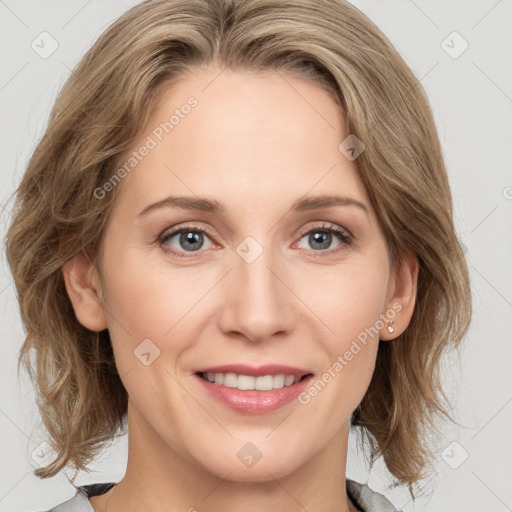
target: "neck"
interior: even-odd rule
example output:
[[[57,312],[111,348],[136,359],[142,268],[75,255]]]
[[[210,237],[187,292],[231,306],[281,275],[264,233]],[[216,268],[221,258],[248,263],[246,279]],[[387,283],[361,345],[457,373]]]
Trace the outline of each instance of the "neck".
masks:
[[[243,481],[233,478],[232,471],[217,475],[183,453],[178,453],[179,439],[175,446],[163,440],[129,400],[128,413],[129,450],[127,469],[124,477],[113,489],[104,495],[90,498],[91,503],[98,511],[111,512],[139,510],[193,512],[204,510],[211,512],[259,512],[263,510],[271,510],[321,512],[349,512],[356,510],[348,499],[345,486],[345,477],[348,435],[348,425],[336,434],[324,447],[308,460],[295,461],[292,471],[277,467],[267,467],[263,472],[251,474]],[[212,451],[216,441],[212,440]]]

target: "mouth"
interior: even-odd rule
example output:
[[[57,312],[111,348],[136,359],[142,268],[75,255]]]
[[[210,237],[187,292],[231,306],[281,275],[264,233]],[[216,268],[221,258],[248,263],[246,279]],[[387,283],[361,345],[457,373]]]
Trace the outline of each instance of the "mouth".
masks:
[[[291,373],[283,374],[250,375],[231,373],[197,371],[193,374],[205,392],[215,399],[217,403],[238,413],[255,415],[271,413],[295,401],[300,394],[309,386],[314,377],[312,372],[305,372],[295,375]]]

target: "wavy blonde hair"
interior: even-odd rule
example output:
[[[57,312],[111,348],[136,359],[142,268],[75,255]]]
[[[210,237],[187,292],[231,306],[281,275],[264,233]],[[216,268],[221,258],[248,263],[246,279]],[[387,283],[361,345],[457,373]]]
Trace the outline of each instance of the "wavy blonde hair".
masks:
[[[216,64],[234,71],[284,71],[320,84],[335,100],[344,113],[349,133],[356,135],[367,147],[356,163],[380,223],[392,262],[412,253],[419,261],[416,307],[408,328],[392,342],[380,342],[375,370],[369,389],[350,421],[368,442],[372,463],[381,454],[397,484],[407,484],[412,495],[412,485],[424,477],[433,455],[426,442],[428,433],[435,430],[437,416],[451,418],[441,384],[440,361],[446,348],[459,346],[471,321],[470,281],[465,256],[454,228],[451,193],[436,128],[426,95],[411,70],[381,31],[360,11],[344,0],[146,0],[128,11],[105,31],[76,67],[62,89],[51,112],[47,129],[36,147],[16,193],[14,215],[6,239],[7,258],[14,278],[26,337],[19,356],[37,385],[39,407],[57,459],[34,472],[41,478],[51,477],[69,464],[83,471],[99,449],[114,437],[126,419],[127,395],[116,369],[108,330],[92,333],[78,322],[65,289],[61,267],[80,250],[95,263],[106,221],[122,183],[100,201],[93,194],[114,173],[117,158],[129,148],[144,127],[162,88],[171,86],[189,69]]]

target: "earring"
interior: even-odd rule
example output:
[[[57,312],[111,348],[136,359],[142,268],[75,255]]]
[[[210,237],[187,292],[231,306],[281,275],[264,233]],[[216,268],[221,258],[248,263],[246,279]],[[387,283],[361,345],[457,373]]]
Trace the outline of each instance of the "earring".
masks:
[[[387,329],[389,333],[393,333],[394,331],[394,329],[391,324],[392,324],[394,320],[391,320],[390,325],[388,325]]]

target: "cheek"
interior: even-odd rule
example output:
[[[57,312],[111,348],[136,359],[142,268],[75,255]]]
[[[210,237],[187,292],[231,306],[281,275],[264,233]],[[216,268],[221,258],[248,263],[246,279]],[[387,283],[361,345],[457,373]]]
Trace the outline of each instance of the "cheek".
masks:
[[[335,345],[349,341],[372,327],[376,328],[376,323],[384,313],[388,281],[388,269],[377,259],[366,260],[362,259],[346,265],[340,265],[337,269],[318,276],[310,281],[316,285],[309,290],[308,297],[312,309],[330,329]],[[378,331],[383,327],[379,323]]]
[[[325,419],[326,428],[331,427],[333,436],[336,428],[348,418],[364,397],[373,376],[379,343],[379,332],[383,326],[380,316],[384,311],[388,279],[387,268],[379,267],[378,262],[374,262],[373,271],[369,271],[371,266],[357,264],[344,267],[343,271],[338,272],[328,280],[319,280],[309,298],[317,315],[329,328],[326,335],[320,338],[325,357],[320,373],[300,398],[302,404],[312,404],[318,417]]]
[[[197,320],[194,315],[201,309],[200,301],[213,288],[218,277],[206,268],[201,271],[195,270],[191,267],[173,268],[160,262],[156,264],[141,251],[126,251],[115,259],[115,264],[111,264],[108,273],[105,277],[106,300],[106,308],[110,316],[108,326],[114,348],[121,364],[133,364],[133,352],[144,339],[151,339],[159,349],[179,354],[190,341],[190,336],[185,335]]]
[[[309,306],[329,329],[322,342],[327,358],[324,367],[325,382],[335,382],[333,386],[329,386],[333,393],[335,389],[347,396],[346,409],[341,414],[348,414],[355,408],[364,395],[373,375],[379,342],[379,332],[384,326],[381,315],[385,314],[385,310],[389,272],[386,258],[360,258],[340,267],[327,278],[322,278],[319,273],[309,294]],[[352,391],[346,395],[347,389]]]

